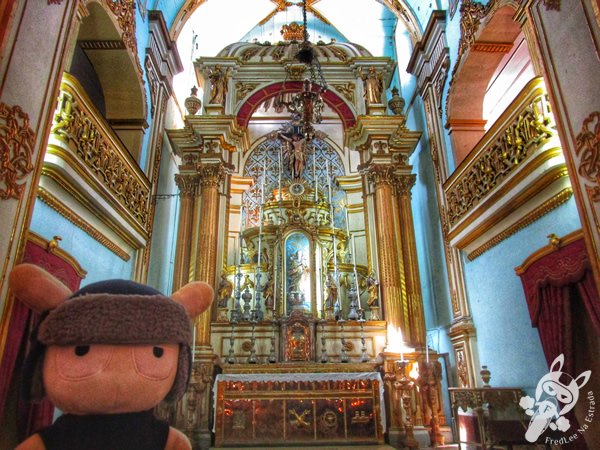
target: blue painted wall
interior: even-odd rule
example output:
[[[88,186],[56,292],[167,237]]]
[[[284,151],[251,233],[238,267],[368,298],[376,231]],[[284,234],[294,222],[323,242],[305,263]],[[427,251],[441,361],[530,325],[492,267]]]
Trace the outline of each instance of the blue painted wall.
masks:
[[[37,199],[30,228],[34,232],[49,240],[56,235],[61,236],[60,247],[73,256],[88,273],[86,277],[82,282],[82,286],[98,281],[117,278],[131,279],[134,260],[133,256],[126,262],[86,233],[74,225],[44,203]]]
[[[175,248],[177,236],[177,226],[179,218],[179,205],[178,188],[175,184],[174,179],[178,169],[172,157],[172,151],[165,136],[162,149],[158,194],[175,195],[167,198],[160,198],[156,200],[155,219],[147,284],[166,294],[172,293],[173,272],[176,253]]]
[[[547,372],[547,366],[542,350],[537,329],[532,328],[520,278],[515,273],[514,268],[522,264],[528,256],[538,249],[548,244],[547,234],[554,233],[561,237],[581,227],[574,200],[572,197],[568,202],[561,206],[472,261],[464,260],[465,277],[472,316],[477,330],[477,339],[481,365],[487,365],[492,374],[491,385],[498,387],[514,386],[532,390],[541,376]]]

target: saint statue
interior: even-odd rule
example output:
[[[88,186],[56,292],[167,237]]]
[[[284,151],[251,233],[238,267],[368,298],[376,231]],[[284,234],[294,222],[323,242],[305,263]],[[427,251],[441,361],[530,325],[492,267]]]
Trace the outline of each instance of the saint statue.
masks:
[[[214,69],[209,69],[209,74],[208,76],[211,83],[211,96],[208,104],[213,104],[224,105],[225,100],[228,89],[229,72],[229,68],[223,71],[220,64],[217,64]]]
[[[328,309],[333,308],[337,301],[338,295],[338,288],[331,274],[328,274],[327,277],[326,286],[327,292],[327,296],[325,300],[325,308]]]
[[[364,91],[364,97],[367,105],[377,104],[381,104],[382,102],[381,96],[383,91],[383,78],[382,73],[376,73],[374,66],[371,66],[366,74],[363,73],[362,68],[359,67],[358,71],[359,75],[363,81]]]
[[[217,306],[220,308],[226,308],[228,300],[231,296],[233,289],[233,285],[227,278],[226,274],[222,272],[221,276],[221,280],[217,292]]]
[[[265,306],[267,310],[272,310],[274,307],[274,286],[273,277],[270,275],[263,287],[263,292],[262,292],[264,299]]]
[[[371,271],[366,281],[367,286],[368,296],[367,304],[371,307],[379,307],[379,283],[375,275],[374,271]]]
[[[287,272],[289,285],[288,288],[288,292],[300,292],[300,287],[301,281],[308,269],[308,268],[303,260],[300,250],[290,257],[290,266]]]

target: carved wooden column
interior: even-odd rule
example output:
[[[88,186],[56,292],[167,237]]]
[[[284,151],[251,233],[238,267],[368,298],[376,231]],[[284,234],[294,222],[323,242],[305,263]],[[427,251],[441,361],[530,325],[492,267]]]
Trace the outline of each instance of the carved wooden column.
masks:
[[[219,194],[218,188],[224,177],[225,173],[223,163],[200,163],[197,167],[201,189],[200,216],[194,275],[194,279],[204,281],[213,286],[215,285],[217,253],[218,230]],[[196,326],[196,346],[210,346],[210,310],[205,312],[198,318]]]
[[[402,232],[402,238],[401,242],[404,265],[406,292],[406,316],[408,320],[408,328],[410,335],[405,337],[411,346],[418,348],[424,347],[426,340],[426,335],[421,287],[418,265],[413,218],[411,206],[411,190],[415,183],[417,175],[408,173],[396,176],[396,184],[398,195],[400,218],[400,228]]]
[[[375,200],[376,232],[378,243],[378,253],[382,301],[384,316],[389,326],[395,329],[399,327],[404,332],[406,328],[406,306],[403,301],[399,263],[397,256],[398,251],[395,238],[393,201],[394,165],[374,165],[369,166],[367,170],[367,176],[375,186]]]
[[[175,181],[180,191],[180,206],[175,265],[174,267],[173,292],[190,281],[190,265],[191,243],[194,206],[194,200],[199,182],[198,176],[194,174],[176,174]]]

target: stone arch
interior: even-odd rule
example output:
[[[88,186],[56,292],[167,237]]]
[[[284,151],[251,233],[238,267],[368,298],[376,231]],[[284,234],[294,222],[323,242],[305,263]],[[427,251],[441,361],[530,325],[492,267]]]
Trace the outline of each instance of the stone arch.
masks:
[[[239,125],[243,127],[247,126],[250,119],[255,111],[264,101],[273,97],[281,93],[293,93],[302,91],[302,81],[288,81],[286,82],[278,82],[262,87],[248,97],[241,105],[235,114]],[[324,101],[330,107],[338,114],[342,123],[344,131],[356,124],[356,117],[354,112],[343,99],[332,90],[328,89],[322,96]],[[316,90],[314,85],[312,90]]]
[[[468,26],[461,23],[462,30],[459,59],[455,67],[447,100],[447,121],[446,126],[449,130],[454,152],[455,164],[460,164],[484,135],[488,125],[484,115],[484,102],[488,88],[500,69],[505,57],[512,52],[521,34],[521,26],[514,20],[515,8],[511,2],[502,2],[489,11],[480,10],[480,16],[470,16],[475,19],[469,23],[476,24],[478,19],[482,22],[478,29],[475,25],[467,30]],[[469,17],[461,10],[461,21],[468,22]],[[470,33],[470,37],[466,36],[465,29]],[[530,59],[528,50],[526,57]]]
[[[125,41],[125,36],[117,17],[100,2],[92,1],[87,4],[88,15],[82,19],[78,32],[72,58],[67,70],[76,77],[93,102],[134,158],[139,160],[144,130],[147,126],[146,120],[147,110],[145,89],[138,57]]]

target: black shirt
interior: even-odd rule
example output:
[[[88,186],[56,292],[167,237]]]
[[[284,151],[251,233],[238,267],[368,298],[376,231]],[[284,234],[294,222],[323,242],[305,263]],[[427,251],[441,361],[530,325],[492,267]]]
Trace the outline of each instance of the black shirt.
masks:
[[[79,416],[70,414],[66,414],[58,418],[53,425],[38,432],[48,450],[164,450],[168,438],[169,430],[168,423],[155,417],[152,410],[140,412],[117,414]]]

